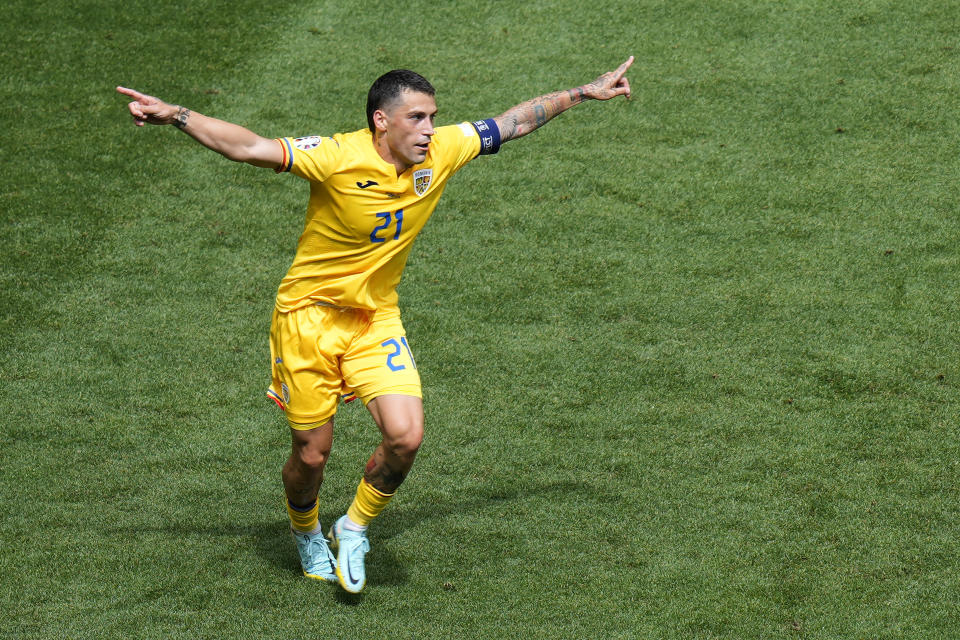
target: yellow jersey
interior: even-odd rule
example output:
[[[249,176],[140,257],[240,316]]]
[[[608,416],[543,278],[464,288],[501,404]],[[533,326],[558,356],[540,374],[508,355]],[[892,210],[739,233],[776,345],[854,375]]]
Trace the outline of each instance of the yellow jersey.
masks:
[[[278,172],[287,171],[310,181],[310,194],[304,227],[292,265],[279,286],[276,302],[278,311],[286,312],[318,302],[373,311],[397,307],[397,287],[414,240],[434,210],[449,178],[480,153],[484,140],[476,125],[464,124],[437,127],[425,160],[397,176],[394,165],[383,160],[374,146],[372,132],[366,129],[330,137],[279,138],[285,156]]]

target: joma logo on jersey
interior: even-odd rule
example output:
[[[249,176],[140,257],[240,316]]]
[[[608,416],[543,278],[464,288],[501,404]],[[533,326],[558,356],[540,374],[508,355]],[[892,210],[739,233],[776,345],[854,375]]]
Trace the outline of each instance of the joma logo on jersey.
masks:
[[[417,195],[421,196],[428,190],[432,180],[432,169],[422,169],[414,172],[413,176],[414,182],[414,188]]]

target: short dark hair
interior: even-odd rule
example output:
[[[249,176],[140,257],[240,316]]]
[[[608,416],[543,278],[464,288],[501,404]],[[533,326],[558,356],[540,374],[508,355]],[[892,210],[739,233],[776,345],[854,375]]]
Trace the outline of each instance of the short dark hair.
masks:
[[[404,91],[408,90],[426,94],[431,96],[435,96],[435,90],[431,83],[418,73],[409,70],[399,69],[387,72],[375,80],[368,93],[366,111],[368,125],[370,130],[374,131],[373,113],[378,109],[382,109],[391,102],[399,98]]]

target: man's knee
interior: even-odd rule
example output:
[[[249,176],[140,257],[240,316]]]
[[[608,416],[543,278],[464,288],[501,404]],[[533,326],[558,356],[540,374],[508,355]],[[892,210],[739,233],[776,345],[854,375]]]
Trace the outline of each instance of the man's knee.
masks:
[[[332,444],[332,423],[328,422],[314,429],[306,430],[292,430],[292,454],[299,464],[307,468],[321,471],[329,458]]]
[[[322,470],[328,460],[331,449],[312,445],[308,445],[294,448],[294,453],[301,465],[308,468],[318,470]]]
[[[385,395],[376,398],[367,405],[383,435],[383,447],[390,455],[412,460],[422,443],[424,434],[424,419],[422,401],[419,397],[400,395]]]
[[[401,457],[415,456],[423,441],[424,435],[424,426],[422,416],[407,415],[386,420],[384,431],[384,442],[387,448],[395,455]]]

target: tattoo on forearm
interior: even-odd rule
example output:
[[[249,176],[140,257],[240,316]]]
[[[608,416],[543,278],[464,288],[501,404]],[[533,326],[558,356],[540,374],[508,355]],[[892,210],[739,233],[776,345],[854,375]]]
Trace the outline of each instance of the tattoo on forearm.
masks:
[[[505,114],[501,121],[498,124],[501,136],[501,141],[510,140],[517,137],[518,119],[515,115],[509,115]]]
[[[178,110],[175,116],[172,124],[177,128],[182,130],[186,127],[188,119],[190,115],[190,110],[178,105]]]
[[[536,127],[541,126],[546,123],[547,119],[546,111],[543,105],[539,104],[534,106],[534,110]]]
[[[568,90],[568,95],[570,99],[572,104],[576,104],[585,101],[585,94],[582,87],[578,87],[576,88]]]
[[[520,104],[506,112],[497,120],[501,135],[501,142],[518,138],[538,128],[570,107],[587,99],[582,87],[563,91],[559,91],[532,99]]]

